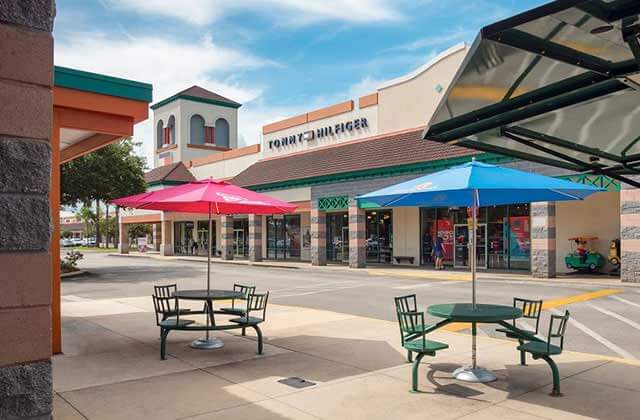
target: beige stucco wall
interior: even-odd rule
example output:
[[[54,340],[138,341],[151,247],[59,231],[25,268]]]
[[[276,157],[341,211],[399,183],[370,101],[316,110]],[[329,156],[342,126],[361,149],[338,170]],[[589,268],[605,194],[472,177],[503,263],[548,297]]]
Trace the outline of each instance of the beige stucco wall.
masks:
[[[385,83],[378,88],[379,97],[378,112],[378,131],[382,133],[426,125],[431,116],[435,111],[463,60],[468,49],[463,43],[444,52],[414,72],[400,78]],[[441,85],[440,93],[436,89],[437,85]]]
[[[410,256],[414,257],[414,265],[420,265],[420,233],[419,208],[415,207],[399,207],[393,209],[393,256]]]
[[[259,153],[252,154],[230,159],[222,160],[198,166],[191,167],[190,170],[196,179],[205,179],[211,177],[215,179],[226,179],[231,178],[243,171],[257,161],[260,155]],[[207,154],[216,153],[214,152],[210,152]]]
[[[567,238],[578,236],[598,236],[598,240],[592,242],[592,249],[601,253],[607,259],[610,240],[620,238],[620,194],[616,192],[605,192],[595,194],[583,201],[556,202],[556,246],[557,254],[556,258],[557,270],[560,274],[571,271],[566,268],[564,258],[571,250],[571,244]],[[612,267],[607,264],[604,269],[608,271]]]
[[[288,202],[292,202],[309,201],[311,198],[311,187],[303,187],[301,188],[295,188],[282,190],[269,191],[262,193],[276,199]]]

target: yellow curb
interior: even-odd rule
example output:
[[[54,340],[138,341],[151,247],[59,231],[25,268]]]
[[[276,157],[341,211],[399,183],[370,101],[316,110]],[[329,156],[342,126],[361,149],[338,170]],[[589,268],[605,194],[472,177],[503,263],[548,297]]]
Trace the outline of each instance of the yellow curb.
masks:
[[[471,281],[470,274],[464,273],[443,273],[419,272],[413,273],[397,271],[373,270],[367,270],[367,273],[372,276],[384,276],[418,278],[423,279],[445,281]]]
[[[545,301],[542,308],[544,310],[552,309],[557,307],[569,305],[575,303],[583,302],[611,295],[623,293],[623,290],[619,289],[603,289],[603,290],[581,294],[553,300]],[[471,323],[451,323],[441,328],[441,330],[452,332],[457,332],[471,328]]]

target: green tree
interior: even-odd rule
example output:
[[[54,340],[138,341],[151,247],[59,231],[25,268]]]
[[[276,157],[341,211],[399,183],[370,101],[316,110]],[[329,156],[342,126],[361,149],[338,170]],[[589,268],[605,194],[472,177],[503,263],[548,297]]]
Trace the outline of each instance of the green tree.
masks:
[[[80,208],[77,214],[78,217],[82,220],[85,225],[85,231],[87,236],[93,236],[95,233],[94,225],[97,219],[96,215],[90,207],[84,206]]]
[[[63,230],[61,234],[61,237],[66,239],[67,238],[71,238],[73,234],[72,235],[72,231],[68,230]]]
[[[66,163],[61,168],[61,204],[66,205],[75,205],[79,203],[96,203],[96,220],[100,220],[101,203],[107,203],[115,198],[144,192],[146,186],[144,180],[145,159],[135,154],[134,149],[137,144],[128,138]],[[96,237],[96,245],[100,244],[102,231],[100,223],[95,223]],[[119,215],[119,209],[116,207],[116,219]]]
[[[132,240],[152,234],[152,226],[149,224],[129,224],[128,231],[129,239]]]

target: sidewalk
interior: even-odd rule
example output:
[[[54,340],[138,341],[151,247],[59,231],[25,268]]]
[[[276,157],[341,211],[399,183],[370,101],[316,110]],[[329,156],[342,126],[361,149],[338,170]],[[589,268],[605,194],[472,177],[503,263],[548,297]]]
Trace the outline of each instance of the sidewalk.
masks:
[[[471,281],[469,271],[453,270],[439,271],[423,267],[412,267],[391,265],[385,266],[375,266],[362,269],[352,269],[345,265],[331,264],[322,267],[314,266],[307,262],[273,261],[251,262],[247,260],[224,260],[216,257],[211,260],[215,264],[231,264],[262,267],[294,269],[318,270],[353,271],[365,272],[372,276],[412,278],[417,280],[456,281]],[[640,287],[640,283],[624,283],[617,277],[612,277],[604,275],[598,276],[564,275],[549,279],[535,278],[527,273],[487,272],[478,272],[476,278],[486,280],[526,281],[550,283],[559,282],[573,284],[585,284],[610,287]],[[206,263],[206,257],[196,256],[162,256],[153,251],[144,253],[134,252],[127,254],[112,253],[108,256],[128,258],[150,258],[168,261],[189,261]]]
[[[530,366],[519,366],[515,342],[479,337],[478,353],[481,364],[497,373],[499,380],[485,385],[458,382],[450,378],[451,371],[470,360],[470,339],[468,335],[443,331],[432,334],[434,339],[448,343],[451,347],[434,358],[425,358],[420,371],[420,394],[410,393],[410,365],[404,362],[405,353],[399,344],[398,328],[395,323],[327,311],[271,305],[263,329],[265,336],[265,355],[257,356],[254,338],[222,333],[216,334],[225,341],[225,347],[215,351],[193,350],[187,344],[201,334],[189,332],[171,332],[168,341],[168,361],[159,361],[159,342],[149,298],[145,296],[107,300],[71,299],[63,303],[64,354],[53,358],[56,420],[148,418],[159,419],[350,419],[493,419],[497,417],[508,419],[635,419],[640,408],[640,363],[566,351],[556,359],[561,373],[563,398],[550,397],[551,374],[546,363],[530,360]],[[301,377],[316,384],[299,390],[277,381],[291,376]]]

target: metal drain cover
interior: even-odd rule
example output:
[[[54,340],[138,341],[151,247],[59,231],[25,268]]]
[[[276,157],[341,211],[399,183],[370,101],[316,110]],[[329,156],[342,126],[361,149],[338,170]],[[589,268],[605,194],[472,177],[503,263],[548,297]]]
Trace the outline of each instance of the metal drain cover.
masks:
[[[278,381],[278,382],[295,388],[304,388],[316,385],[316,383],[309,381],[305,380],[304,378],[296,377],[289,377],[279,380]]]

